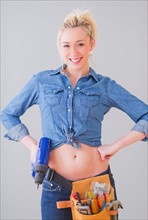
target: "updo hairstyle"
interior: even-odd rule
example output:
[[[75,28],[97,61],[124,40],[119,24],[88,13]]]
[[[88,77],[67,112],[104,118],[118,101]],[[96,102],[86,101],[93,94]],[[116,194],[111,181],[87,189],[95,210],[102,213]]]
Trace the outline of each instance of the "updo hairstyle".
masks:
[[[81,10],[75,9],[77,10],[74,10],[69,14],[66,16],[58,32],[57,39],[57,44],[59,48],[59,46],[61,37],[63,32],[66,28],[70,28],[81,27],[85,28],[86,32],[87,32],[90,39],[92,39],[96,40],[96,27],[95,22],[91,13],[87,10]]]

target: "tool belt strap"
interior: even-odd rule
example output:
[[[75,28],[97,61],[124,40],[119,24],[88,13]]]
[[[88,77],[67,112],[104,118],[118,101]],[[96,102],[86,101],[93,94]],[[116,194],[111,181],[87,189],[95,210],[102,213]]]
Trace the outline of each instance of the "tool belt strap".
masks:
[[[72,207],[72,203],[69,199],[69,201],[61,201],[57,202],[57,207],[58,209],[67,208],[71,208]],[[108,214],[112,216],[116,216],[118,213],[118,211],[116,210],[108,210]]]
[[[111,215],[117,215],[118,214],[118,210],[110,210],[108,211],[109,215],[113,216]]]
[[[71,208],[72,207],[72,203],[69,199],[68,201],[58,201],[57,203],[57,207],[58,209],[67,208]],[[108,214],[111,215],[117,215],[118,213],[118,211],[116,210],[108,210]]]
[[[59,209],[66,208],[71,208],[72,206],[71,201],[69,200],[67,201],[59,201],[55,204],[57,204],[57,208]]]

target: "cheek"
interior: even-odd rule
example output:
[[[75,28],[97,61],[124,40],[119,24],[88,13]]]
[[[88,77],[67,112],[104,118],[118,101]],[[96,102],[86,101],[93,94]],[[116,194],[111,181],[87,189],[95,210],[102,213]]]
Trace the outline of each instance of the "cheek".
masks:
[[[91,50],[89,46],[87,46],[82,49],[82,50],[84,54],[89,54],[90,50]]]
[[[88,48],[84,50],[83,53],[85,57],[88,57],[90,52],[90,48],[89,50]]]
[[[59,50],[61,56],[64,57],[68,56],[67,55],[67,51],[66,51],[62,49]]]

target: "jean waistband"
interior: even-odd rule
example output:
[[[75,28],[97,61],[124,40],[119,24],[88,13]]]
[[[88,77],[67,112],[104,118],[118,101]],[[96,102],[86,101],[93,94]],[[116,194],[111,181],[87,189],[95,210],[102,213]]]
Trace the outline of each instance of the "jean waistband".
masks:
[[[72,181],[65,178],[59,174],[54,171],[53,169],[49,168],[48,169],[46,173],[45,178],[48,181],[53,181],[55,182],[62,187],[64,187],[70,190],[72,189],[72,183],[76,181]],[[99,174],[94,176],[95,177],[107,174],[112,175],[111,172],[110,167],[109,165],[108,169]]]
[[[105,175],[106,174],[110,174],[111,172],[110,166],[108,166],[107,170],[106,170],[101,173],[96,175],[97,176]]]

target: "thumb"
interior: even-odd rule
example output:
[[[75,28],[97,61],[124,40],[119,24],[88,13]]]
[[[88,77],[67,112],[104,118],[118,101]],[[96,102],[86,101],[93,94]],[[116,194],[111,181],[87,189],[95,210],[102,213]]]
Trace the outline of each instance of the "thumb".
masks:
[[[105,160],[105,156],[106,156],[104,152],[100,149],[98,147],[98,151],[102,160]]]
[[[106,154],[105,151],[101,150],[103,149],[98,149],[100,156],[102,160],[109,160],[111,157],[111,155]]]

